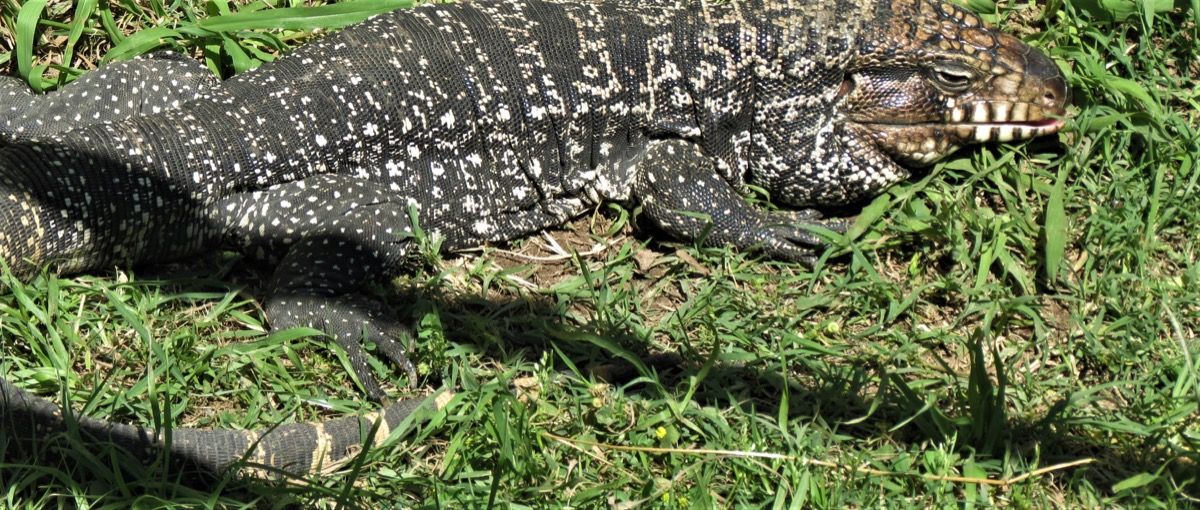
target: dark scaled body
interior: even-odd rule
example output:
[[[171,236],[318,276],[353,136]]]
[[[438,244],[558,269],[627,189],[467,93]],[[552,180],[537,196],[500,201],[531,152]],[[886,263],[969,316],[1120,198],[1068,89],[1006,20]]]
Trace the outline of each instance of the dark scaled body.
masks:
[[[46,264],[70,272],[189,256],[217,246],[231,246],[278,260],[265,305],[273,329],[307,325],[326,332],[345,348],[371,398],[383,399],[360,344],[364,336],[411,374],[401,341],[402,329],[379,304],[356,292],[363,281],[401,269],[413,250],[413,221],[450,250],[515,238],[562,223],[608,200],[642,204],[647,215],[671,235],[759,250],[770,256],[804,261],[818,245],[808,228],[819,217],[809,211],[767,214],[750,206],[740,195],[745,184],[760,185],[786,206],[840,205],[867,197],[908,176],[907,166],[931,163],[968,142],[1025,138],[1057,131],[1067,95],[1064,81],[1051,60],[957,8],[921,1],[570,2],[502,0],[421,7],[379,16],[294,51],[285,58],[221,83],[209,78],[198,64],[163,55],[111,65],[53,95],[33,96],[9,82],[0,82],[0,255],[19,275]],[[317,446],[360,439],[357,426],[300,425],[287,436],[313,447],[278,456],[264,449],[288,441],[263,440],[251,460],[294,473],[326,468],[347,455]],[[172,451],[214,471],[240,460],[228,452],[254,444],[240,435],[220,452],[203,447],[222,431],[174,431]],[[151,449],[154,431],[97,424],[100,434],[132,434],[121,443]],[[50,409],[5,382],[0,393],[23,409]]]

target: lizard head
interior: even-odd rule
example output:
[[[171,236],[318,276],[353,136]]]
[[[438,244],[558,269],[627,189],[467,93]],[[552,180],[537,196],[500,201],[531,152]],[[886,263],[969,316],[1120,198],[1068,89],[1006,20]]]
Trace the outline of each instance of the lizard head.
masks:
[[[843,111],[848,121],[893,159],[908,166],[924,166],[941,159],[965,144],[980,142],[1007,142],[1053,133],[1063,126],[1060,119],[1070,95],[1064,77],[1050,58],[1014,37],[987,27],[975,16],[956,6],[924,1],[894,1],[892,21],[842,83]]]
[[[956,6],[929,0],[885,0],[839,3],[836,14],[821,22],[828,39],[814,39],[809,28],[793,33],[794,44],[784,44],[779,65],[759,75],[754,136],[747,139],[750,181],[769,189],[776,200],[792,206],[838,205],[875,195],[888,186],[908,177],[911,168],[930,165],[965,145],[983,142],[1009,142],[1053,133],[1061,128],[1069,93],[1065,78],[1050,58],[1020,40],[985,26],[979,18]],[[841,13],[844,9],[862,9],[867,12]]]

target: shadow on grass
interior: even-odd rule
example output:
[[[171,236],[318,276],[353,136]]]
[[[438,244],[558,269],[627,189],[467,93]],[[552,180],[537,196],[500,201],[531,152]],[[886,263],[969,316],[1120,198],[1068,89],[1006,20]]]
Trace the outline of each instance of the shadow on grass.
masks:
[[[835,429],[837,434],[867,441],[883,438],[923,449],[950,444],[952,452],[981,461],[996,460],[1031,466],[1023,469],[1014,466],[1013,477],[1038,468],[1085,459],[1095,460],[1088,465],[1043,475],[1067,482],[1085,481],[1103,495],[1115,495],[1117,483],[1146,473],[1146,483],[1153,481],[1149,474],[1156,475],[1167,499],[1178,497],[1166,482],[1177,483],[1192,497],[1200,496],[1200,455],[1172,443],[1167,429],[1157,434],[1142,434],[1130,430],[1141,425],[1070,416],[1077,411],[1066,396],[1042,414],[1016,417],[1007,415],[1003,396],[1005,380],[995,378],[990,365],[981,364],[983,353],[978,349],[972,349],[972,371],[965,389],[954,393],[952,401],[927,399],[920,387],[878,366],[796,361],[790,376],[783,376],[777,367],[743,366],[722,366],[713,368],[695,397],[706,405],[721,407],[754,405],[754,411],[765,416],[778,416],[781,392],[787,390],[788,416],[793,420],[819,419]],[[1128,442],[1113,442],[1113,435],[1129,438]]]
[[[703,353],[653,352],[637,334],[602,322],[583,324],[567,323],[559,312],[530,302],[494,302],[472,295],[445,302],[440,296],[424,294],[419,298],[436,302],[438,307],[483,323],[469,328],[458,327],[462,320],[447,321],[447,336],[470,339],[477,328],[501,331],[518,339],[506,344],[524,348],[523,355],[535,362],[551,349],[568,353],[575,366],[589,366],[583,375],[619,385],[644,376],[682,397],[690,377],[705,373],[692,398],[703,405],[718,408],[739,407],[763,416],[778,416],[782,393],[787,391],[787,415],[795,422],[817,418],[833,427],[837,434],[868,442],[882,437],[920,449],[951,445],[950,450],[978,461],[1003,461],[1014,477],[1038,468],[1085,459],[1095,459],[1091,464],[1042,475],[1059,480],[1059,485],[1085,483],[1105,497],[1118,494],[1117,484],[1142,474],[1156,475],[1161,496],[1171,497],[1170,483],[1180,484],[1185,493],[1195,496],[1200,477],[1200,456],[1172,444],[1168,429],[1147,435],[1134,429],[1136,424],[1081,417],[1087,410],[1078,408],[1067,395],[1041,413],[1011,417],[1005,397],[1009,382],[1003,370],[996,372],[997,353],[988,351],[978,339],[970,343],[969,373],[963,375],[964,385],[940,400],[931,400],[919,385],[868,360],[793,359],[787,373],[767,363],[718,363],[705,370]],[[512,353],[497,344],[479,345],[498,358]],[[600,337],[608,342],[576,341],[578,337]],[[575,331],[571,334],[554,334],[554,329]],[[1114,443],[1113,437],[1129,439]]]
[[[1127,435],[1137,440],[1119,444],[1068,416],[1072,408],[1066,399],[1039,417],[1010,417],[1004,411],[1004,374],[995,375],[991,356],[976,343],[971,347],[971,371],[955,402],[928,402],[917,387],[869,361],[793,358],[787,372],[766,363],[717,363],[708,369],[693,398],[704,405],[720,408],[753,406],[753,412],[766,416],[778,416],[781,393],[787,391],[788,416],[795,420],[818,418],[836,429],[838,434],[866,441],[882,437],[919,448],[953,442],[955,452],[981,460],[1013,457],[1042,466],[1085,458],[1097,459],[1092,465],[1046,475],[1068,482],[1083,481],[1109,495],[1114,484],[1139,473],[1170,473],[1174,481],[1200,480],[1196,458],[1174,453],[1166,437]],[[565,355],[589,377],[619,384],[641,377],[652,378],[668,391],[676,391],[708,361],[696,353],[652,352],[638,334],[600,320],[579,324],[549,298],[498,297],[448,291],[435,285],[416,283],[382,292],[402,318],[409,309],[439,315],[444,336],[480,349],[484,358],[503,359],[518,356],[533,361]],[[186,487],[198,481],[181,475],[178,467],[158,457],[130,454],[71,430],[51,433],[33,446],[12,439],[8,427],[0,427],[0,486],[32,495],[47,484],[73,487],[89,495],[128,491],[186,499],[207,494]],[[263,278],[254,263],[225,259],[201,261],[201,269],[187,264],[142,269],[140,285],[155,285],[170,293],[243,291],[261,297]],[[199,479],[204,486],[250,495],[296,494],[300,487],[286,488],[277,482],[225,477]],[[336,499],[339,491],[317,484],[302,486],[307,498],[319,493]]]

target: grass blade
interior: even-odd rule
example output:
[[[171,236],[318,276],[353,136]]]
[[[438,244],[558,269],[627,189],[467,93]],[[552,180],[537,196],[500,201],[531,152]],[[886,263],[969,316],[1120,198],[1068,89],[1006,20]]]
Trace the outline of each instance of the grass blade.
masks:
[[[1046,207],[1043,225],[1044,247],[1044,260],[1047,283],[1053,283],[1058,277],[1065,250],[1068,235],[1067,220],[1064,205],[1065,181],[1067,167],[1063,166],[1059,170],[1057,178],[1049,196]]]
[[[154,27],[137,33],[125,39],[112,48],[104,57],[104,63],[126,60],[166,45],[175,40],[182,38],[182,34],[178,31],[167,27]]]
[[[270,29],[303,30],[340,27],[361,21],[370,16],[414,5],[414,0],[361,0],[316,7],[302,7],[275,9],[237,13],[212,17],[199,21],[196,26],[215,32],[233,32],[247,30]]]
[[[62,64],[70,66],[73,59],[75,48],[91,16],[97,5],[98,0],[79,0],[76,4],[73,18],[67,42],[63,51]]]
[[[32,77],[33,67],[33,48],[37,35],[37,28],[38,22],[47,3],[47,0],[32,0],[22,5],[18,13],[15,32],[16,44],[17,71],[20,76],[25,79],[36,89],[41,90],[43,84],[40,76]]]

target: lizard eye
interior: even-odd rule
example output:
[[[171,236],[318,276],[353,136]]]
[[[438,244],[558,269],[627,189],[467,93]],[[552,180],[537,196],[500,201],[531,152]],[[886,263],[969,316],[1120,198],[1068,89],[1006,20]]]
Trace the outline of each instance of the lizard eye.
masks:
[[[958,93],[966,91],[970,86],[974,77],[974,73],[969,69],[957,64],[952,65],[944,63],[930,69],[929,75],[936,85],[948,92]]]

